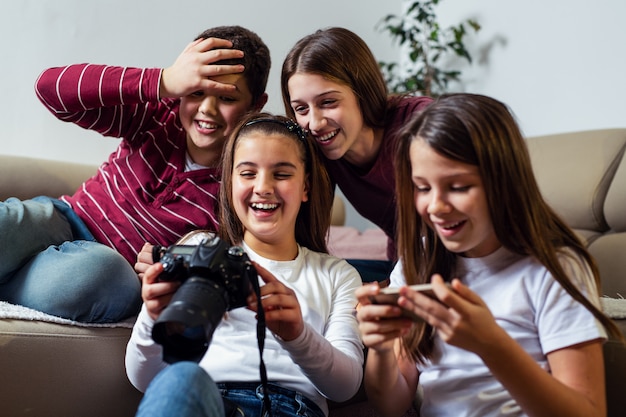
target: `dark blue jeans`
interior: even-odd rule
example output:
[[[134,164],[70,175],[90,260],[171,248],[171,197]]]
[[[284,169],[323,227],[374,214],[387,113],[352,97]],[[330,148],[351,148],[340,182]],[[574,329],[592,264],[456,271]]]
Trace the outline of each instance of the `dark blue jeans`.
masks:
[[[293,417],[297,416],[314,417],[324,417],[324,413],[315,403],[304,396],[300,393],[269,383],[268,387],[270,398],[272,417]],[[246,417],[264,417],[268,414],[261,414],[263,406],[264,391],[262,386],[258,383],[247,383],[236,382],[232,383],[216,383],[220,390],[222,397],[237,405]]]
[[[178,362],[163,369],[153,380],[148,387],[141,402],[136,417],[266,417],[261,415],[263,403],[263,390],[259,383],[215,383],[206,371],[194,362]],[[270,395],[272,417],[324,417],[324,414],[316,404],[301,394],[281,387],[274,384],[268,384]],[[235,405],[238,410],[225,415],[224,404],[229,402]]]
[[[391,261],[375,260],[353,259],[346,259],[346,261],[352,265],[359,273],[364,284],[367,283],[378,282],[383,287],[388,285],[390,275],[396,263]]]

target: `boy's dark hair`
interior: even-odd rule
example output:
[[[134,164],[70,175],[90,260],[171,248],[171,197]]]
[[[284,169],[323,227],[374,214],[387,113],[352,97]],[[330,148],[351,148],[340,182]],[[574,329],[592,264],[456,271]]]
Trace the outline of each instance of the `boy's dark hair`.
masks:
[[[237,49],[244,52],[244,58],[223,60],[216,63],[229,65],[240,64],[244,65],[245,69],[243,75],[246,80],[248,88],[252,95],[252,103],[256,103],[265,92],[271,65],[271,61],[269,49],[259,36],[255,33],[247,29],[240,26],[218,26],[206,30],[197,36],[194,40],[212,38],[219,38],[228,40],[233,43],[233,49]]]

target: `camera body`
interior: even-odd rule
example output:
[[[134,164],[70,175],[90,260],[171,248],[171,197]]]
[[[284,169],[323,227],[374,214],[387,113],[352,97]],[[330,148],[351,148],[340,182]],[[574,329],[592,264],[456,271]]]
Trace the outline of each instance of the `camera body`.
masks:
[[[226,311],[247,305],[247,297],[252,292],[254,283],[258,286],[257,272],[244,250],[238,246],[230,246],[216,236],[212,235],[205,238],[197,245],[172,245],[167,248],[155,247],[153,251],[153,259],[163,264],[163,271],[156,280],[161,281],[177,281],[182,283],[169,304],[160,314],[153,327],[152,336],[155,341],[163,346],[163,354],[164,360],[171,363],[183,360],[199,361],[207,350],[214,331]]]
[[[203,239],[199,245],[171,245],[163,251],[158,261],[162,263],[164,270],[158,277],[158,281],[179,281],[183,283],[188,279],[194,277],[207,280],[207,285],[222,287],[227,301],[227,311],[246,305],[246,299],[250,292],[251,277],[256,279],[256,272],[244,250],[239,246],[229,246],[215,235]]]

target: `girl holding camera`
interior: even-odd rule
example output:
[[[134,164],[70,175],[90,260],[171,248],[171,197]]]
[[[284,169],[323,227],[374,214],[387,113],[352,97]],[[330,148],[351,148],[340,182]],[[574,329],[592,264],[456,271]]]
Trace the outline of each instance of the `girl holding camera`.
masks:
[[[145,394],[137,415],[215,416],[224,414],[222,398],[248,416],[308,416],[323,417],[328,414],[327,398],[336,401],[346,401],[358,391],[362,376],[363,353],[355,314],[356,300],[355,291],[361,284],[358,272],[345,261],[326,254],[326,234],[330,224],[332,201],[331,183],[311,139],[295,122],[283,117],[261,113],[248,116],[235,130],[226,144],[223,159],[223,182],[220,194],[221,238],[233,245],[240,245],[254,263],[263,284],[260,288],[261,304],[254,295],[249,296],[247,307],[229,311],[217,327],[207,351],[198,364],[183,361],[168,366],[162,359],[162,348],[151,339],[151,327],[180,284],[173,282],[156,282],[163,267],[159,262],[147,269],[143,277],[143,307],[128,345],[126,363],[129,380]],[[267,330],[263,353],[269,384],[266,391],[259,381],[259,352],[256,339],[257,313],[262,304]],[[263,398],[268,394],[272,410],[263,407]]]

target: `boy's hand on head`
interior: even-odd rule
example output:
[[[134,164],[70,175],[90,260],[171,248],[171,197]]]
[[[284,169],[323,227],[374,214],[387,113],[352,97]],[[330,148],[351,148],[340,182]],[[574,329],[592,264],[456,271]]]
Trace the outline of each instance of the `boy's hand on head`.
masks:
[[[217,82],[211,78],[219,75],[240,73],[244,71],[243,65],[224,65],[215,63],[222,60],[239,58],[243,57],[243,52],[232,48],[232,43],[227,40],[215,38],[199,39],[188,44],[176,60],[173,65],[163,70],[159,94],[161,98],[166,97],[176,98],[185,96],[199,90],[212,90],[215,94],[232,92],[236,89],[234,85]]]
[[[261,296],[264,314],[267,328],[282,339],[288,341],[296,339],[304,330],[304,322],[298,300],[294,291],[286,286],[264,268],[253,262],[258,274],[265,283],[261,288]],[[255,294],[251,294],[248,298],[248,308],[253,311],[257,312],[258,306],[257,299]]]

